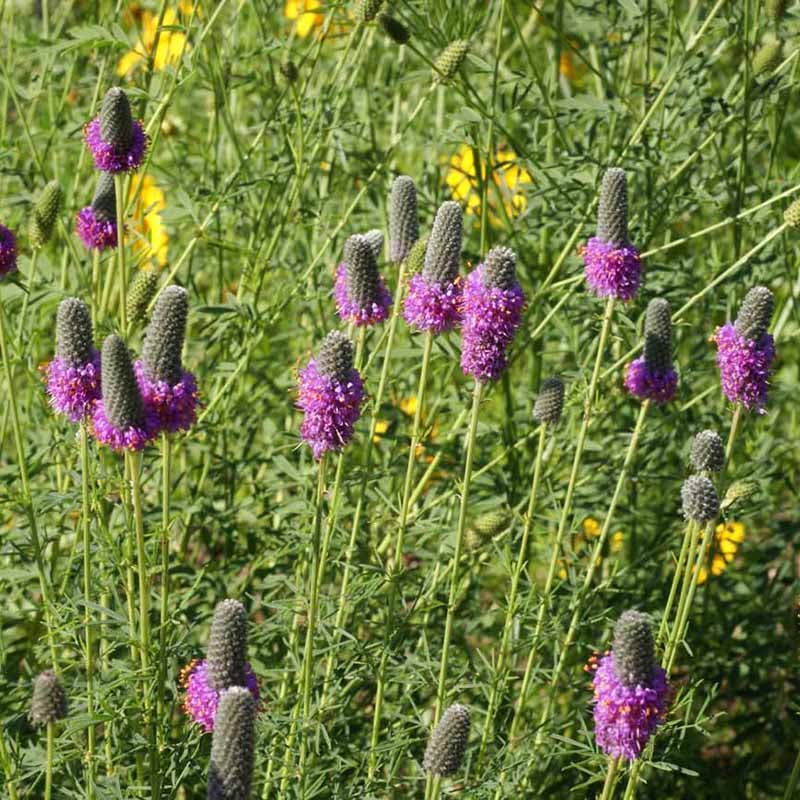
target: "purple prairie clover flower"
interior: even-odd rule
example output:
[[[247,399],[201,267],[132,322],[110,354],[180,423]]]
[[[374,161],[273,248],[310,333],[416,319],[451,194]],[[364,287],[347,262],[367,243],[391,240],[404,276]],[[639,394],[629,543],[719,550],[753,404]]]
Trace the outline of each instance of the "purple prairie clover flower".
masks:
[[[0,223],[0,277],[4,276],[16,269],[16,257],[17,253],[15,237],[11,231],[4,225]]]
[[[141,165],[148,147],[148,138],[142,123],[138,120],[133,119],[129,101],[124,91],[117,86],[108,90],[102,102],[100,114],[84,126],[84,139],[93,157],[96,168],[110,174],[135,171]]]
[[[349,238],[345,246],[344,261],[338,266],[334,290],[335,301],[340,318],[357,326],[369,326],[381,322],[387,318],[392,299],[378,270],[373,244],[366,236],[354,235]]]
[[[521,322],[524,295],[515,277],[515,254],[510,248],[496,247],[487,254],[485,261],[469,274],[466,280],[463,298],[462,345],[461,363],[463,372],[480,381],[496,380],[501,375],[507,364],[507,351]]]
[[[624,385],[629,393],[641,399],[647,399],[659,405],[664,405],[674,397],[678,381],[677,373],[672,365],[672,328],[669,304],[665,299],[655,298],[648,305],[645,318],[644,333],[644,354],[627,365]]]
[[[102,172],[98,178],[95,191],[91,205],[84,208],[76,215],[76,232],[86,249],[102,251],[108,248],[115,248],[118,243],[118,236],[116,216],[116,195],[113,175]]]
[[[334,331],[325,336],[316,359],[312,358],[306,367],[300,372],[297,407],[305,413],[300,432],[303,439],[309,444],[316,459],[320,459],[326,451],[340,451],[352,438],[354,425],[360,416],[360,407],[364,399],[364,391],[361,377],[353,365],[353,350],[351,341],[340,332]]]
[[[85,303],[77,298],[67,298],[61,302],[58,308],[56,330],[57,349],[55,357],[45,368],[50,404],[56,412],[65,416],[75,424],[90,415],[100,394],[100,355],[93,345],[93,333],[90,312]]]
[[[597,661],[593,680],[594,696],[594,717],[596,740],[601,750],[612,757],[624,757],[631,760],[639,757],[652,734],[663,721],[667,709],[669,692],[665,671],[660,667],[656,667],[647,685],[626,686],[619,678],[615,671],[613,652],[609,652]]]
[[[181,684],[185,690],[183,708],[186,714],[207,732],[213,731],[217,711],[221,694],[225,689],[218,690],[213,688],[209,682],[208,663],[205,659],[201,660],[195,659],[186,666],[181,673]],[[245,685],[257,703],[260,699],[260,691],[257,678],[249,663],[245,663],[244,667]]]
[[[195,376],[187,371],[182,371],[180,379],[174,385],[162,380],[152,380],[147,377],[145,368],[141,360],[137,360],[134,365],[136,377],[145,406],[151,409],[158,418],[160,429],[171,433],[189,430],[197,420],[198,391]]]

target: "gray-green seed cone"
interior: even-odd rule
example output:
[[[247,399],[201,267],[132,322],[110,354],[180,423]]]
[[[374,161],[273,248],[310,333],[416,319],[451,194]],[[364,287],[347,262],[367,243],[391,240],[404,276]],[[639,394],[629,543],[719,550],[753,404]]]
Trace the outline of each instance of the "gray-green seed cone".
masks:
[[[392,41],[399,45],[405,45],[410,39],[410,33],[407,27],[401,22],[386,12],[380,12],[376,18],[377,22]]]
[[[103,140],[121,152],[127,151],[131,145],[133,133],[133,118],[130,103],[125,92],[120,87],[113,87],[107,91],[102,102],[100,112],[100,133]]]
[[[56,328],[57,356],[64,362],[73,366],[83,365],[91,361],[93,346],[93,332],[91,316],[89,309],[83,301],[77,298],[67,298],[59,304],[57,315]]]
[[[103,343],[101,354],[101,390],[103,407],[109,422],[116,428],[120,430],[142,425],[144,418],[144,407],[128,348],[118,335],[110,335]]]
[[[565,389],[562,379],[556,376],[543,381],[534,405],[533,417],[536,422],[552,425],[559,423],[563,408]]]
[[[362,235],[371,249],[374,258],[377,262],[380,260],[383,250],[383,240],[384,242],[383,232],[379,229],[373,229]]]
[[[143,321],[147,308],[155,295],[158,287],[158,273],[152,270],[141,270],[136,273],[127,295],[127,317],[130,323],[137,324]]]
[[[498,533],[506,527],[510,521],[510,515],[507,509],[500,509],[487,512],[481,515],[474,521],[473,526],[474,531],[484,537],[493,536]]]
[[[460,270],[462,239],[463,213],[460,205],[454,201],[444,201],[437,211],[427,246],[422,274],[429,283],[436,283],[443,287],[455,280]]]
[[[53,672],[48,670],[38,675],[34,681],[30,716],[34,726],[42,726],[50,723],[54,723],[66,717],[67,713],[67,702],[65,693],[57,677]]]
[[[116,196],[114,175],[101,171],[98,175],[94,196],[91,205],[96,219],[101,222],[116,221]]]
[[[628,610],[621,615],[614,628],[613,650],[614,670],[618,678],[625,686],[632,688],[638,685],[645,687],[649,686],[655,665],[654,644],[650,616],[634,610]]]
[[[784,211],[784,220],[791,228],[800,228],[800,200],[796,200]]]
[[[339,331],[330,331],[325,338],[320,346],[316,360],[317,371],[322,375],[341,380],[345,380],[353,365],[354,356],[352,343],[348,337]]]
[[[299,72],[297,67],[293,61],[288,60],[281,64],[279,68],[281,73],[288,83],[291,84],[295,82],[299,76]]]
[[[628,209],[627,180],[624,170],[617,168],[610,168],[604,174],[602,181],[599,195],[597,237],[603,241],[616,246],[622,246],[628,242]]]
[[[188,312],[188,293],[181,287],[168,285],[159,296],[155,304],[150,322],[145,332],[142,354],[142,362],[147,379],[165,381],[172,387],[180,381],[182,374],[182,355]]]
[[[63,194],[60,184],[56,181],[50,181],[45,186],[34,205],[29,219],[28,232],[31,243],[34,248],[40,248],[51,238],[62,202]]]
[[[488,288],[510,289],[516,282],[516,254],[510,247],[498,246],[491,249],[484,258],[483,282]]]
[[[470,732],[470,717],[468,708],[459,704],[454,704],[445,711],[439,723],[432,733],[424,756],[423,765],[426,772],[434,776],[446,777],[451,776],[458,771],[462,763],[467,746]]]
[[[232,599],[227,599],[217,604],[212,622],[207,651],[208,683],[215,690],[220,691],[235,686],[245,686],[245,665],[247,649],[247,619],[244,607],[240,602]]]
[[[242,687],[232,687],[222,693],[214,722],[208,781],[208,800],[246,800],[250,798],[255,748],[255,728],[256,702],[249,691]]]
[[[358,0],[356,4],[356,17],[357,21],[363,23],[373,21],[380,10],[383,4],[383,0]]]
[[[745,502],[758,493],[759,489],[758,482],[744,479],[735,481],[728,487],[724,498],[721,504],[721,509],[724,511],[736,504]]]
[[[725,448],[721,438],[717,432],[712,430],[704,430],[697,434],[692,441],[690,456],[690,463],[695,470],[717,473],[723,469],[725,461]]]
[[[456,75],[467,54],[469,47],[469,43],[464,40],[456,40],[451,42],[436,60],[434,64],[433,78],[436,83],[447,83]]]
[[[719,511],[719,499],[713,483],[706,477],[698,475],[692,475],[685,480],[681,491],[683,513],[686,519],[702,525],[715,519]]]
[[[751,340],[759,340],[767,331],[774,308],[774,298],[772,292],[764,286],[757,286],[750,289],[740,307],[734,326],[737,332],[742,336]]]
[[[406,262],[406,273],[409,277],[414,274],[421,272],[424,268],[425,258],[429,238],[425,237],[416,242],[409,253]]]
[[[357,304],[359,308],[368,308],[378,300],[380,277],[372,245],[365,236],[357,234],[350,237],[346,242],[344,248],[344,258],[346,270],[348,299]]]
[[[663,374],[672,368],[672,323],[669,303],[661,298],[655,298],[649,302],[646,312],[644,330],[644,357],[646,365],[652,370]]]
[[[389,201],[389,222],[390,260],[395,263],[399,263],[408,256],[419,237],[419,230],[416,187],[412,177],[401,175],[393,180]]]
[[[768,37],[762,44],[755,54],[752,61],[753,74],[756,76],[772,74],[782,61],[783,41],[776,37]]]

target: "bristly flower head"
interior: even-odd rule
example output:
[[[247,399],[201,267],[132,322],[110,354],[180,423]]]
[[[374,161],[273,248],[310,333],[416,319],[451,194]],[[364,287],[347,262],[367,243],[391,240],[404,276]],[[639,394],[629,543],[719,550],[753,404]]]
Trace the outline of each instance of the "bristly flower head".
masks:
[[[30,717],[34,725],[41,726],[56,722],[66,717],[67,713],[67,700],[63,689],[56,675],[49,670],[39,674],[36,678],[33,685],[33,692]]]
[[[207,732],[214,731],[221,696],[226,690],[218,691],[209,684],[208,664],[207,660],[194,660],[183,669],[181,675],[181,684],[186,692],[183,703],[184,712],[196,723]],[[244,666],[245,681],[244,688],[252,697],[257,704],[260,698],[260,692],[257,679],[250,664],[246,662]]]
[[[146,330],[141,359],[135,363],[136,377],[146,409],[158,418],[161,430],[172,432],[188,430],[195,423],[198,398],[196,381],[193,374],[183,369],[182,355],[188,311],[188,294],[182,287],[170,286],[164,289],[157,299],[150,322]]]
[[[0,223],[0,278],[17,269],[16,268],[16,261],[17,251],[15,238],[11,231],[4,225]]]
[[[116,219],[116,197],[114,180],[113,176],[102,171],[98,178],[92,204],[84,208],[76,216],[76,231],[82,242],[87,249],[103,251],[107,248],[115,248],[118,243],[118,235]]]
[[[129,100],[122,88],[112,87],[106,94],[102,102],[99,116],[88,123],[84,129],[84,138],[93,156],[96,168],[108,173],[117,173],[135,171],[142,164],[148,145],[148,139],[141,121],[133,119]]]
[[[626,302],[634,298],[638,290],[641,280],[641,261],[637,250],[628,240],[628,211],[627,182],[624,170],[611,167],[603,176],[599,197],[597,236],[590,238],[581,251],[585,264],[585,274],[589,290],[598,297],[612,297]]]
[[[773,310],[772,293],[765,287],[753,287],[747,295],[734,324],[727,323],[716,330],[714,340],[717,346],[717,363],[720,369],[722,388],[725,395],[731,402],[740,403],[746,408],[763,413],[766,402],[770,368],[775,355],[773,336],[766,332]]]
[[[344,261],[338,266],[334,292],[338,314],[343,320],[351,322],[357,326],[373,325],[386,319],[392,301],[379,272],[373,248],[366,236],[353,234],[346,242],[344,252]]]
[[[386,12],[379,12],[376,18],[377,22],[392,41],[399,45],[405,45],[410,39],[410,31],[402,22]]]
[[[359,0],[356,4],[356,17],[359,22],[363,23],[373,21],[380,10],[384,0]]]
[[[419,238],[419,230],[416,187],[412,177],[401,175],[393,180],[389,201],[389,222],[390,260],[396,264],[407,258],[412,248]]]
[[[140,323],[144,318],[147,308],[154,297],[158,288],[158,273],[154,270],[142,269],[137,271],[127,295],[126,304],[127,318],[131,324]]]
[[[664,405],[673,398],[677,387],[678,377],[672,365],[672,325],[669,304],[665,299],[656,298],[649,302],[646,313],[644,331],[644,354],[626,366],[625,387],[633,395],[642,399],[648,399],[659,405]]]
[[[469,49],[469,42],[462,40],[453,40],[434,62],[433,78],[436,83],[448,83],[457,73],[466,56]]]
[[[764,39],[760,47],[756,52],[753,58],[752,66],[754,75],[757,76],[767,73],[771,74],[779,65],[782,59],[783,43],[780,38],[770,35]]]
[[[620,618],[615,628],[613,649],[596,662],[593,682],[595,735],[598,746],[607,754],[613,757],[638,758],[657,727],[662,723],[667,710],[669,693],[664,669],[655,663],[653,641],[649,617],[636,611],[627,611]]]
[[[155,437],[159,428],[157,417],[144,405],[134,372],[130,354],[124,342],[115,334],[104,340],[101,356],[101,398],[94,406],[92,417],[94,434],[100,444],[106,444],[116,450],[140,450]]]
[[[516,255],[509,247],[495,247],[486,256],[484,261],[467,278],[463,298],[462,343],[461,363],[463,372],[480,381],[497,380],[507,365],[507,351],[521,322],[524,295],[516,279],[515,270]]]
[[[56,330],[57,348],[56,355],[46,368],[47,388],[51,405],[56,412],[64,415],[72,422],[78,422],[90,414],[96,401],[100,395],[100,355],[93,345],[92,323],[88,307],[81,299],[67,298],[61,302],[58,308]]]
[[[384,238],[382,230],[376,228],[368,231],[363,237],[368,244],[376,261],[380,261],[382,255]]]
[[[560,377],[554,376],[543,381],[534,405],[533,416],[534,420],[543,424],[554,425],[560,421],[563,408],[565,389],[563,382]]]
[[[423,766],[427,773],[434,776],[445,777],[454,775],[459,769],[463,761],[467,746],[470,732],[470,716],[468,707],[458,704],[453,704],[443,714],[440,721],[432,733],[424,755]]]
[[[412,275],[404,308],[404,318],[408,324],[420,330],[439,334],[456,326],[462,317],[460,312],[462,289],[462,282],[459,275],[463,221],[463,212],[459,204],[453,201],[446,201],[438,209],[425,253],[425,261],[420,273]]]
[[[681,489],[682,507],[685,518],[698,524],[703,525],[715,519],[719,512],[719,499],[713,483],[707,477],[699,475],[691,475],[684,482]]]
[[[719,473],[723,468],[725,463],[725,448],[721,438],[717,432],[712,430],[704,430],[697,434],[692,440],[690,456],[690,462],[695,471]]]
[[[28,225],[28,233],[31,244],[35,249],[41,248],[51,238],[61,205],[63,193],[59,182],[54,180],[46,184],[30,213]]]
[[[364,392],[361,377],[353,365],[353,347],[349,339],[340,332],[332,331],[323,340],[316,359],[311,359],[309,363],[300,373],[297,407],[305,413],[300,432],[302,437],[310,446],[315,458],[319,459],[326,451],[340,451],[353,437],[353,428],[360,415],[360,407],[364,399]]]
[[[250,797],[255,751],[255,727],[256,703],[248,691],[239,687],[234,687],[225,691],[220,699],[216,725],[213,732],[208,781],[207,800],[246,800]]]

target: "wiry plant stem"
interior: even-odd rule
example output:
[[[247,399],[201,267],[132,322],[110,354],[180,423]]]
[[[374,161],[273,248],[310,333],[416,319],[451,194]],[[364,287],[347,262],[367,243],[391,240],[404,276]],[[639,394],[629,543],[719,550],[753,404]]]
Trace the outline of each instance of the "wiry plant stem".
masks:
[[[52,784],[53,770],[54,750],[55,724],[52,722],[48,722],[46,726],[46,753],[45,776],[44,800],[51,800],[52,794]]]
[[[116,214],[117,236],[118,265],[119,309],[121,330],[123,334],[127,333],[128,324],[127,315],[127,287],[128,279],[125,255],[124,228],[124,197],[125,175],[120,173],[114,176],[115,188]]]

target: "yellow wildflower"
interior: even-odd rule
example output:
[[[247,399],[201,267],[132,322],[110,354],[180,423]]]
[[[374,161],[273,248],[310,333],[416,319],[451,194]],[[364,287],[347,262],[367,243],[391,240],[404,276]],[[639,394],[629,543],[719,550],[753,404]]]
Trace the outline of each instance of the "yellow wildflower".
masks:
[[[390,424],[389,420],[379,418],[375,424],[375,433],[373,437],[373,442],[378,443],[383,435],[386,433],[389,428]]]
[[[612,534],[611,538],[610,549],[612,553],[616,553],[621,551],[623,547],[624,541],[624,535],[622,531],[617,531]]]
[[[593,538],[599,536],[600,532],[600,525],[598,521],[590,516],[583,520],[582,526],[583,534],[589,538]]]
[[[743,524],[737,521],[731,521],[726,523],[720,523],[715,530],[715,543],[716,549],[711,562],[711,574],[718,576],[724,573],[729,563],[733,561],[739,546],[744,541],[745,533],[745,528]],[[708,570],[704,565],[698,572],[697,582],[701,585],[708,580]]]
[[[511,218],[525,211],[527,202],[523,187],[533,182],[530,173],[520,166],[516,153],[511,148],[497,148],[491,163],[491,176],[494,187],[489,187],[488,196],[488,214],[490,222],[494,225],[501,226],[504,221],[499,215],[498,196],[507,217]],[[481,185],[486,179],[487,172],[485,163],[481,161],[476,165],[476,154],[474,148],[464,143],[449,161],[449,167],[445,180],[453,198],[465,205],[467,214],[479,215],[481,211]]]
[[[163,268],[168,262],[168,247],[169,237],[160,214],[166,207],[166,199],[163,190],[158,186],[150,175],[144,175],[135,175],[131,182],[129,201],[134,198],[140,183],[142,188],[137,197],[133,213],[133,229],[134,233],[133,250],[142,254],[142,266],[146,266],[151,258],[155,259],[159,266]]]
[[[286,19],[294,21],[295,25],[295,32],[298,37],[305,38],[316,28],[322,25],[324,18],[323,14],[316,12],[321,6],[320,0],[286,0],[284,6],[284,15]]]

